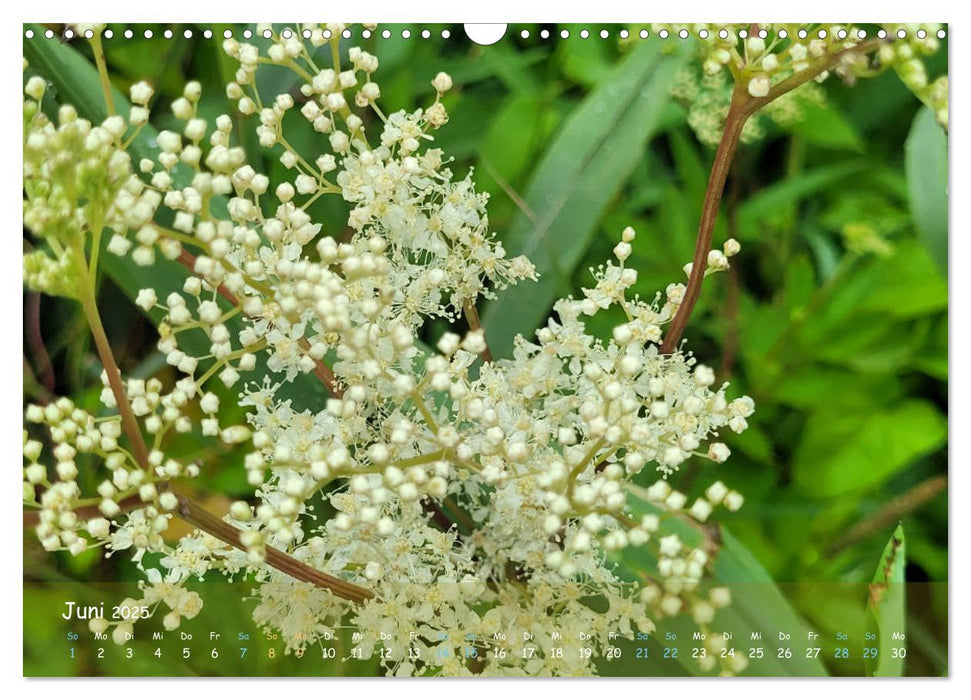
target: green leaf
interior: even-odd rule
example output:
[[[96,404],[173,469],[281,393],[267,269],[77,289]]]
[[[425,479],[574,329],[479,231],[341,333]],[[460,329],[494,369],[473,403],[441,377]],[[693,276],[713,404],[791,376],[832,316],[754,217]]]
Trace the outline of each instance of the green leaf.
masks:
[[[939,448],[947,439],[947,420],[930,402],[909,398],[882,410],[848,409],[835,403],[810,415],[793,459],[792,467],[795,480],[806,493],[818,497],[836,497],[859,492],[880,484],[918,458]]]
[[[737,630],[736,639],[748,645],[751,633],[756,632],[763,634],[766,645],[766,657],[749,671],[758,675],[799,676],[824,676],[828,673],[819,658],[805,658],[794,643],[792,659],[775,659],[771,635],[780,631],[791,635],[793,641],[807,638],[810,627],[794,610],[780,589],[757,559],[722,525],[720,532],[722,544],[714,564],[713,578],[717,583],[728,585],[732,593],[732,604],[722,611],[722,623],[726,629]]]
[[[905,144],[905,165],[911,212],[921,241],[935,263],[946,277],[948,268],[948,150],[947,135],[936,122],[933,112],[925,107],[915,117]]]
[[[829,294],[824,303],[806,322],[800,333],[800,340],[804,347],[827,345],[836,342],[848,333],[855,334],[860,330],[856,325],[864,315],[877,316],[887,324],[900,320],[907,320],[938,313],[947,310],[948,294],[947,282],[939,274],[924,248],[911,238],[897,243],[889,256],[863,261],[848,274],[843,275],[833,293]]]
[[[538,94],[546,87],[541,80],[536,79],[540,71],[534,67],[547,59],[548,53],[543,47],[532,48],[518,47],[508,37],[484,50],[474,49],[474,58],[470,59],[468,54],[461,53],[450,58],[440,50],[429,51],[428,55],[409,58],[420,62],[403,71],[402,76],[408,79],[408,89],[412,93],[420,89],[427,89],[430,78],[439,69],[451,75],[455,84],[466,88],[473,84],[498,78],[510,92]],[[404,46],[415,42],[388,42],[382,46],[382,53],[385,45],[389,48],[399,45]],[[382,58],[381,69],[383,75],[390,65]]]
[[[559,42],[557,51],[561,64],[562,73],[583,86],[594,87],[609,78],[612,65],[611,58],[608,53],[609,49],[615,49],[603,41],[574,41]]]
[[[848,177],[867,168],[866,161],[854,161],[822,166],[810,171],[788,178],[761,190],[745,202],[738,210],[738,238],[745,240],[755,240],[759,238],[767,225],[778,226],[780,222],[788,218],[792,207]]]
[[[857,275],[853,283],[859,289],[860,310],[887,314],[894,317],[907,318],[947,310],[948,292],[946,280],[937,275],[924,250],[911,241],[905,241],[898,245],[894,255],[883,259],[866,274]]]
[[[866,646],[870,646],[875,641],[878,653],[875,659],[865,659],[865,665],[867,676],[903,676],[904,658],[894,656],[893,650],[903,648],[906,622],[905,549],[903,525],[899,524],[885,546],[869,589],[866,607],[867,632],[874,635],[874,640],[868,640]],[[900,636],[894,640],[894,634]]]
[[[96,71],[81,55],[58,39],[43,39],[44,28],[37,25],[27,25],[33,31],[36,38],[23,42],[23,52],[31,69],[38,71],[55,87],[58,95],[65,98],[59,101],[72,104],[79,113],[93,120],[102,120],[106,115],[102,92]],[[117,89],[112,89],[113,94],[116,98],[121,96]]]
[[[514,94],[504,102],[501,108],[493,117],[492,124],[484,135],[478,134],[478,149],[480,158],[486,165],[486,170],[476,172],[479,188],[493,179],[492,172],[496,173],[509,183],[515,183],[527,169],[532,161],[545,114],[543,102],[539,96],[531,94]]]
[[[509,353],[517,332],[531,333],[546,316],[555,298],[570,292],[570,275],[581,259],[609,202],[618,194],[638,162],[645,157],[645,149],[658,124],[669,97],[669,88],[684,57],[684,51],[662,56],[658,42],[641,43],[599,88],[585,99],[561,129],[538,166],[524,198],[534,218],[520,212],[503,241],[509,254],[530,256],[542,278],[528,289],[529,303],[524,303],[522,288],[509,289],[486,307],[483,318],[492,351],[500,357]]]
[[[814,363],[790,368],[780,376],[773,388],[773,398],[778,402],[799,408],[810,409],[821,406],[832,406],[834,396],[840,396],[839,405],[859,407],[866,410],[875,405],[886,405],[899,399],[905,390],[901,382],[884,374],[866,374],[839,367],[831,367]],[[742,435],[748,434],[747,429]]]
[[[801,105],[803,116],[789,128],[792,133],[803,137],[808,144],[829,148],[844,149],[859,152],[863,150],[862,141],[857,129],[832,105],[821,105],[809,103]]]

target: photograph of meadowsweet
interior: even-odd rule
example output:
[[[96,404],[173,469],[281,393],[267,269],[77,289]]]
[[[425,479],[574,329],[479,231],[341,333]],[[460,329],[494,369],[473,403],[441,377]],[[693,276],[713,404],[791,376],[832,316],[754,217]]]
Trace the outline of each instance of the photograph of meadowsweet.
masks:
[[[510,25],[492,42],[473,41],[462,24],[322,24],[23,24],[23,673],[28,676],[948,676],[948,43],[946,24]]]

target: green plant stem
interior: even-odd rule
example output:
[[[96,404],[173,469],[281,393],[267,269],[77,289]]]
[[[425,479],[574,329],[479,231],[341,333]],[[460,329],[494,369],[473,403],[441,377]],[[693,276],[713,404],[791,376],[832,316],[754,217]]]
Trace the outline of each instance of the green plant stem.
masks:
[[[96,303],[92,280],[88,278],[81,281],[80,301],[100,358],[104,367],[109,385],[115,400],[122,422],[123,428],[131,443],[133,455],[138,466],[147,472],[151,472],[148,448],[126,395],[120,372],[110,347]],[[83,253],[80,253],[82,265],[81,269],[84,269]]]
[[[579,462],[570,471],[567,478],[567,483],[566,496],[572,502],[574,488],[576,480],[581,473],[592,463],[598,452],[606,443],[605,438],[598,438],[589,448],[587,452]]]
[[[79,520],[84,521],[102,516],[98,502],[77,507],[73,511]],[[136,494],[121,499],[117,503],[121,512],[128,512],[144,506],[144,501]],[[25,530],[31,527],[36,527],[40,522],[40,510],[34,510],[32,511],[24,511],[22,515],[22,523]]]
[[[112,94],[100,32],[96,32],[89,41],[91,45],[105,101],[107,116],[114,116],[116,112]]]

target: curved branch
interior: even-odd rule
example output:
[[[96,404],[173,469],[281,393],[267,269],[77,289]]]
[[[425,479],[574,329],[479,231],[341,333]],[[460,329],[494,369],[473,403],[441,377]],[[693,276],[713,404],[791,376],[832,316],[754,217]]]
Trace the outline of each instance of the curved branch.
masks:
[[[722,136],[717,149],[704,199],[691,271],[683,298],[664,338],[661,348],[661,354],[672,354],[680,340],[700,293],[709,254],[711,249],[715,223],[727,176],[745,124],[751,113],[746,109],[750,98],[737,87],[734,93]]]
[[[265,548],[265,560],[266,564],[300,581],[306,582],[330,590],[334,595],[359,604],[374,597],[371,591],[320,571],[293,557],[267,544]],[[186,496],[178,495],[179,505],[176,512],[179,517],[199,529],[245,553],[248,549],[241,541],[242,532],[238,529],[222,520]]]
[[[745,85],[736,85],[732,98],[723,133],[716,152],[704,199],[691,271],[683,299],[665,335],[660,350],[661,354],[670,354],[676,349],[700,294],[706,268],[708,254],[711,250],[714,227],[728,172],[739,142],[742,130],[748,118],[766,105],[835,67],[847,56],[854,53],[867,53],[881,45],[886,40],[870,39],[849,48],[833,53],[801,71],[792,75],[773,86],[765,96],[759,97],[750,96]]]
[[[271,546],[266,546],[265,563],[297,580],[330,590],[336,596],[356,603],[360,603],[375,597],[371,591],[320,571]],[[242,531],[219,518],[199,504],[185,495],[177,494],[179,505],[175,512],[178,517],[194,527],[244,552],[249,550],[241,541]],[[122,499],[118,504],[122,512],[127,512],[146,505],[137,494]],[[82,520],[101,516],[98,505],[86,505],[75,510],[75,514]],[[36,526],[39,522],[39,511],[25,511],[23,515],[23,528]],[[164,484],[158,484],[159,491],[167,490]]]

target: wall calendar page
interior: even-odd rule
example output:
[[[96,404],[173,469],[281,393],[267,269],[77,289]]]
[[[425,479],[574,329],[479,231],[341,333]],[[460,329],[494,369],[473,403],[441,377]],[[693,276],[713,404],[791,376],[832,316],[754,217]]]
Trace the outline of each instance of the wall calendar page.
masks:
[[[23,675],[29,677],[949,677],[948,516],[948,26],[944,24],[749,24],[22,24],[23,556]]]

